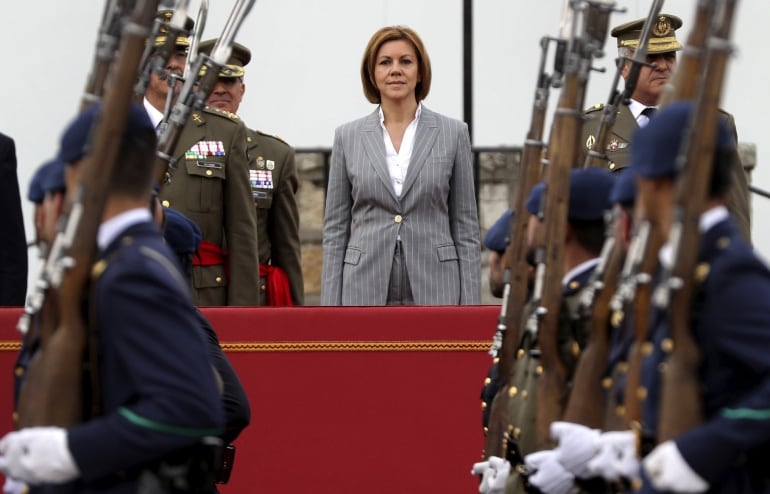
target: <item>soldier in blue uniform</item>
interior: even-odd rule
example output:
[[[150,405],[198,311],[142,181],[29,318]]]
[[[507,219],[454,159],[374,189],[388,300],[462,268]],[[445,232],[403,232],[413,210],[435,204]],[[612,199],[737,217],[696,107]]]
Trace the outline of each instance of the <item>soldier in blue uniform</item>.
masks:
[[[89,492],[136,493],[143,482],[158,482],[161,463],[177,460],[180,465],[191,459],[202,438],[220,434],[224,421],[219,387],[199,331],[189,287],[180,273],[178,263],[153,223],[148,209],[156,143],[155,131],[142,107],[132,104],[98,238],[99,258],[93,269],[92,323],[98,331],[98,353],[100,357],[101,413],[67,430],[57,427],[31,427],[9,433],[0,440],[0,468],[6,475],[34,486],[32,492]],[[101,106],[95,106],[80,114],[69,126],[62,138],[59,158],[68,165],[67,184],[74,187],[89,133]],[[191,484],[189,492],[214,492],[206,481],[202,488]]]
[[[720,119],[709,195],[700,218],[701,236],[697,267],[693,274],[696,283],[692,311],[692,330],[702,358],[699,370],[703,423],[657,446],[641,461],[642,491],[699,492],[769,492],[770,482],[765,463],[770,451],[770,361],[767,356],[770,349],[770,269],[754,254],[725,207],[730,181],[731,155],[736,144],[724,119]],[[637,179],[639,201],[652,225],[667,239],[670,231],[677,173],[676,159],[692,113],[692,103],[679,102],[662,109],[650,123],[635,134],[630,167]],[[652,315],[648,336],[649,350],[643,365],[642,376],[642,439],[654,445],[661,406],[661,372],[672,349],[666,310],[657,310]],[[623,431],[615,434],[612,441],[599,441],[592,468],[610,477],[617,471],[619,457],[630,459],[638,446],[635,434]],[[670,248],[664,245],[660,256],[661,262],[671,262]]]

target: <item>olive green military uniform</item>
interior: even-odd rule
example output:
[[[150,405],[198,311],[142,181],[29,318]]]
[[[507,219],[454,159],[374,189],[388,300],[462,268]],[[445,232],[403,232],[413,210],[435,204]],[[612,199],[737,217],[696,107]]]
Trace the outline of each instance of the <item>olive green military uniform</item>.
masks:
[[[177,160],[177,167],[170,184],[164,187],[161,193],[162,204],[177,210],[195,222],[200,228],[203,242],[209,242],[227,252],[227,263],[193,266],[192,280],[195,303],[200,306],[255,306],[259,303],[258,248],[255,210],[253,206],[249,176],[249,164],[246,149],[246,128],[236,115],[208,107],[192,114],[181,135],[173,158]]]
[[[295,195],[298,187],[298,179],[294,149],[279,138],[254,130],[247,130],[247,142],[250,171],[252,175],[251,189],[256,207],[259,244],[259,262],[281,268],[286,273],[289,283],[293,305],[302,305],[304,301],[304,288],[301,261],[299,230],[299,214]],[[265,280],[260,278],[260,305],[266,305],[266,287]]]
[[[537,444],[536,431],[537,409],[537,393],[540,377],[543,373],[538,345],[531,332],[523,331],[521,344],[516,356],[508,390],[509,394],[509,408],[510,426],[509,431],[516,443],[522,459],[527,455],[547,446]],[[565,292],[560,310],[558,339],[561,359],[567,370],[567,379],[571,381],[576,365],[580,349],[586,344],[588,336],[585,326],[578,323],[581,298],[589,285],[575,279],[571,281]],[[506,485],[506,494],[517,494],[525,492],[524,480],[517,468],[513,469]],[[565,390],[561,406],[566,406],[569,393]],[[526,312],[531,315],[534,308],[530,306]]]
[[[621,105],[605,152],[608,158],[607,167],[614,171],[622,169],[629,165],[632,137],[639,125],[627,105]],[[728,193],[728,207],[731,214],[737,223],[744,237],[750,241],[750,215],[748,181],[737,151],[733,151],[733,166],[731,170],[731,187]],[[582,140],[586,151],[594,145],[604,105],[598,104],[586,110],[588,120],[584,123]],[[737,141],[737,133],[733,116],[726,112],[722,111],[723,116],[728,119],[728,125]]]

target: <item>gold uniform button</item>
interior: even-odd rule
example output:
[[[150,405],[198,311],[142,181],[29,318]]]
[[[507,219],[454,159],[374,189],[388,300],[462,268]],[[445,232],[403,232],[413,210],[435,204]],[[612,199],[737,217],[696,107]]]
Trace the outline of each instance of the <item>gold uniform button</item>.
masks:
[[[617,416],[621,417],[625,416],[626,411],[624,406],[622,405],[620,405],[616,407],[615,411]]]
[[[525,350],[523,349],[519,349],[517,352],[516,358],[519,359],[523,358],[525,354]]]
[[[580,285],[580,282],[576,280],[574,280],[569,283],[569,288],[573,290],[577,289]]]
[[[484,386],[488,386],[491,382],[491,378],[487,377],[488,378],[485,378],[484,382]]]
[[[17,423],[19,418],[19,416],[18,412],[14,411],[12,414],[12,418],[14,423]]]
[[[218,284],[221,284],[223,280],[222,277],[218,276],[215,278],[215,282]]]
[[[514,387],[509,388],[509,397],[511,398],[515,397],[518,392],[518,390],[516,386],[512,386]]]
[[[395,223],[401,223],[403,221],[403,217],[400,215],[396,215],[394,218]]]
[[[482,402],[481,405],[481,409],[484,410],[487,408],[487,404],[486,402]]]
[[[528,394],[527,390],[522,390],[521,394],[521,398],[522,400],[526,400],[528,396]]]
[[[646,388],[644,387],[639,387],[637,390],[637,397],[641,400],[647,399],[646,398],[648,393]]]
[[[617,166],[616,163],[612,162],[610,162],[609,167],[610,170],[614,170],[616,167]]]
[[[653,351],[653,344],[650,342],[646,342],[642,345],[641,350],[641,352],[643,356],[647,357],[651,355]]]
[[[16,377],[22,377],[24,374],[24,368],[20,366],[18,366],[17,368],[16,366],[14,373]]]
[[[166,207],[170,207],[170,202],[167,200],[163,200],[162,202],[162,206]]]
[[[666,338],[661,341],[661,349],[666,353],[671,353],[673,349],[673,342],[671,338]]]
[[[210,176],[214,173],[210,170],[206,170],[206,172],[205,172],[207,176]]]
[[[513,431],[514,440],[515,439],[519,439],[521,434],[521,430],[519,427],[515,427]]]
[[[535,374],[538,376],[542,375],[543,373],[543,367],[539,365],[538,365],[535,370]]]
[[[619,362],[616,367],[618,372],[623,373],[627,373],[628,371],[629,364],[626,362]]]
[[[602,387],[605,389],[610,389],[612,386],[612,379],[609,377],[607,377],[602,380]]]
[[[266,285],[261,285],[260,287],[260,291],[262,292],[266,292]]]

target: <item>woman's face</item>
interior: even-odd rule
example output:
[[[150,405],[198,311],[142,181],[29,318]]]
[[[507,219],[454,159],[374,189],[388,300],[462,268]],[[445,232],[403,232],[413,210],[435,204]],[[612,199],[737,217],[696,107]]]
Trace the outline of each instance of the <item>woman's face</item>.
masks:
[[[380,92],[381,101],[399,101],[410,98],[415,99],[415,87],[420,81],[418,57],[412,44],[405,40],[393,40],[385,43],[380,47],[375,58],[374,75],[375,84]]]

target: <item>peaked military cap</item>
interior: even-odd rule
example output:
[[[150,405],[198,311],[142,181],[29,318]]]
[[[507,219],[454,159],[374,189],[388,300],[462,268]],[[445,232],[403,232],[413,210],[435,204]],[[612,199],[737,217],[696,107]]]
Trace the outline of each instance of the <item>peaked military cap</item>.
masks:
[[[244,67],[251,61],[251,51],[246,47],[234,41],[230,56],[220,72],[218,77],[229,78],[243,77],[245,73]],[[203,40],[199,45],[199,52],[210,56],[217,39]]]
[[[651,31],[647,49],[649,54],[677,51],[683,48],[676,37],[675,31],[682,26],[682,21],[679,17],[667,14],[659,14],[657,20],[653,26]],[[642,29],[646,18],[643,18],[623,24],[612,29],[611,35],[617,38],[618,47],[627,47],[635,51],[638,46]]]
[[[181,213],[171,208],[164,207],[165,219],[165,223],[163,235],[166,242],[175,253],[180,256],[195,253],[197,250],[201,241],[201,232],[198,225]]]
[[[636,175],[649,179],[676,176],[680,171],[677,162],[683,138],[691,123],[691,117],[694,107],[692,101],[680,101],[671,104],[658,111],[653,119],[644,127],[637,129],[633,136],[633,143],[630,161],[630,167]],[[728,150],[735,147],[735,143],[724,118],[719,118],[716,140],[716,151]]]
[[[613,173],[602,168],[592,167],[572,170],[570,177],[568,215],[569,221],[600,221],[604,219],[604,213],[611,208],[610,192],[615,182],[615,177]],[[540,182],[533,189],[526,203],[527,209],[531,214],[538,214],[542,200],[542,196],[545,189],[545,182]]]
[[[157,47],[165,44],[168,36],[168,26],[173,16],[174,12],[173,10],[161,10],[156,13],[156,18],[163,21],[158,34],[155,39],[154,44]],[[175,44],[180,48],[187,49],[190,45],[190,40],[189,33],[193,30],[194,22],[191,17],[187,16],[184,27],[186,33],[181,33],[177,36]]]
[[[510,224],[513,213],[512,209],[507,209],[496,221],[487,232],[484,239],[484,246],[488,249],[501,253],[505,251],[509,241]]]
[[[624,169],[616,173],[618,174],[610,194],[610,202],[613,204],[618,204],[624,206],[628,206],[634,203],[636,195],[636,188],[634,178],[634,172],[630,169]]]
[[[58,157],[64,164],[71,164],[80,160],[87,154],[93,126],[98,120],[102,107],[101,103],[97,103],[84,110],[72,120],[62,135]],[[123,136],[124,143],[136,134],[148,131],[155,133],[155,129],[141,103],[131,102]]]

